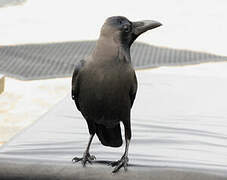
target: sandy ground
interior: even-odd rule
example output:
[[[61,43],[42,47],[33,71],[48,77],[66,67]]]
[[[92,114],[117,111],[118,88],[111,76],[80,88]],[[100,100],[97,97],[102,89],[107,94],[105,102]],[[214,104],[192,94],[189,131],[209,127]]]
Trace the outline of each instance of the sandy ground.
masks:
[[[69,92],[70,88],[70,78],[54,79],[48,80],[26,81],[21,81],[10,78],[5,78],[5,88],[4,92],[0,96],[0,144],[7,142],[14,135],[24,128],[28,126],[46,112],[55,104],[65,96]]]
[[[189,49],[208,52],[223,55],[227,55],[226,37],[227,27],[226,19],[227,13],[226,8],[227,2],[223,0],[193,0],[189,1],[183,0],[157,1],[153,0],[149,1],[141,0],[140,3],[128,0],[124,1],[119,0],[111,1],[99,1],[99,4],[103,4],[101,9],[96,1],[85,0],[80,2],[73,0],[60,1],[48,0],[27,0],[27,2],[21,6],[17,6],[0,8],[0,45],[7,45],[33,43],[54,42],[90,39],[97,39],[100,27],[106,18],[113,15],[123,15],[133,20],[148,19],[158,20],[163,23],[163,26],[145,34],[138,39],[141,41],[162,46],[166,46],[174,48]],[[5,89],[4,93],[0,95],[0,143],[6,142],[18,132],[32,123],[47,111],[70,91],[70,78],[56,79],[36,81],[20,81],[10,78],[6,78],[5,83]],[[182,73],[187,73],[191,75],[225,76],[226,63],[219,63],[217,64],[210,64],[180,68],[165,68],[153,69],[158,73],[175,73],[179,71]]]

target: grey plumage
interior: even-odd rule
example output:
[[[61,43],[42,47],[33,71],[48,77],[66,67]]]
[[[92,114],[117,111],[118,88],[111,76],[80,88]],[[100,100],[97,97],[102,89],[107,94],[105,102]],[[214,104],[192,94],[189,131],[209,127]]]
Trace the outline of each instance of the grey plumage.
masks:
[[[96,134],[103,145],[114,147],[118,147],[122,145],[122,139],[120,126],[120,122],[124,124],[126,145],[125,152],[120,160],[111,164],[116,167],[113,172],[117,172],[122,167],[126,168],[128,161],[128,149],[131,136],[130,111],[136,95],[137,89],[137,81],[135,72],[131,64],[130,48],[135,39],[141,34],[147,30],[152,29],[161,25],[159,22],[153,21],[148,21],[130,22],[127,18],[120,16],[115,16],[107,19],[102,27],[100,35],[95,48],[92,54],[77,64],[74,71],[72,81],[72,98],[75,102],[78,109],[80,111],[87,122],[90,135],[89,143],[83,157],[73,159],[74,162],[81,161],[83,165],[95,159],[95,157],[90,155],[89,152],[90,145],[94,135]]]

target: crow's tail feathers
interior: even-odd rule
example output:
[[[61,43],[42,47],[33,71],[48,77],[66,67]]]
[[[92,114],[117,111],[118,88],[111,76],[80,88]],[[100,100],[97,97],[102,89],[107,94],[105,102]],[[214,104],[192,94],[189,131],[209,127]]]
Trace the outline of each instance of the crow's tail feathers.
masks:
[[[120,147],[122,144],[123,143],[122,138],[120,126],[120,124],[117,125],[112,128],[108,128],[105,126],[101,124],[96,124],[96,133],[99,139],[104,146],[116,147]]]

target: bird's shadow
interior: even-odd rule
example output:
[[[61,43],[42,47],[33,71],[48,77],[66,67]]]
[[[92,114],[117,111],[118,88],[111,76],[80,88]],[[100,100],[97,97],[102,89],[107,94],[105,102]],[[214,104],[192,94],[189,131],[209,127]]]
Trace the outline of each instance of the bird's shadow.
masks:
[[[107,165],[111,166],[111,162],[112,163],[117,161],[103,160],[95,160],[91,162],[94,164],[100,164]],[[135,164],[128,164],[128,167],[151,167],[147,165]]]

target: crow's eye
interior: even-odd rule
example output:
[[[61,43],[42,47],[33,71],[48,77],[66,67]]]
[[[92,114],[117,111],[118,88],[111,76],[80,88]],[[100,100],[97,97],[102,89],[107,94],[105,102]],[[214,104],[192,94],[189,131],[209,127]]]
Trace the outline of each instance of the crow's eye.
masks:
[[[130,30],[130,26],[128,25],[124,25],[123,28],[124,32],[129,32]]]

